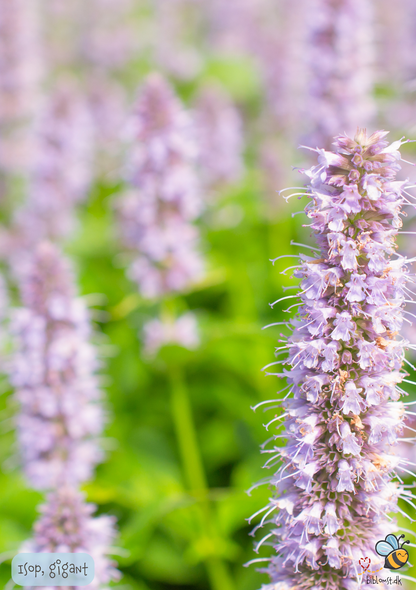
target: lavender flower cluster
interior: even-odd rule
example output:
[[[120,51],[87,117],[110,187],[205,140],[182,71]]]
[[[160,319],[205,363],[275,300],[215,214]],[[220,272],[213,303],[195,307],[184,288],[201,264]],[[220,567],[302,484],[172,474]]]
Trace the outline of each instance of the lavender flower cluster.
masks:
[[[401,383],[407,375],[402,370],[407,342],[398,336],[404,320],[404,303],[409,297],[409,283],[414,282],[406,258],[396,253],[395,239],[401,225],[402,206],[408,202],[403,193],[406,182],[396,180],[403,140],[388,144],[385,132],[379,131],[368,137],[364,130],[358,130],[354,138],[336,136],[334,152],[317,149],[319,164],[306,172],[311,181],[305,194],[311,199],[305,210],[319,248],[315,256],[301,255],[293,275],[301,280],[299,296],[299,313],[289,324],[294,330],[285,345],[276,350],[277,355],[288,351],[287,359],[271,364],[290,365],[280,373],[270,373],[287,378],[289,391],[282,402],[284,412],[269,423],[281,427],[285,418],[285,432],[270,438],[287,438],[287,446],[263,451],[272,454],[265,467],[281,462],[279,469],[269,480],[275,491],[258,528],[269,522],[273,528],[257,545],[271,538],[276,551],[266,570],[272,581],[264,590],[308,589],[351,590],[360,586],[360,558],[369,557],[374,565],[382,561],[375,551],[375,543],[396,527],[387,513],[402,512],[398,505],[399,497],[408,502],[413,495],[402,485],[397,471],[408,472],[408,461],[396,455],[394,448],[403,429],[406,414]]]
[[[38,246],[33,255],[23,258],[18,272],[23,306],[15,310],[11,328],[15,336],[17,348],[10,369],[10,378],[21,408],[17,418],[18,442],[26,476],[35,489],[57,489],[64,484],[76,485],[90,478],[96,464],[101,462],[103,455],[97,440],[103,429],[104,416],[96,373],[98,362],[94,349],[89,341],[91,334],[88,314],[83,300],[76,297],[72,272],[67,261],[51,243],[43,243]]]
[[[308,23],[306,57],[309,75],[309,86],[304,116],[310,125],[310,144],[327,146],[327,142],[341,129],[348,133],[353,133],[358,123],[366,126],[374,115],[375,106],[371,93],[374,82],[374,52],[373,13],[371,0],[314,0],[307,3],[306,23]]]
[[[194,168],[197,155],[192,122],[169,86],[160,76],[153,75],[145,83],[130,129],[134,142],[129,169],[129,179],[133,187],[119,205],[119,212],[122,238],[125,244],[136,256],[130,268],[130,276],[138,285],[142,296],[151,298],[170,292],[180,291],[201,277],[203,270],[202,258],[198,250],[199,233],[193,222],[201,210],[202,202],[198,183]]]
[[[198,159],[202,184],[214,192],[222,186],[236,182],[241,178],[243,171],[242,153],[243,149],[243,140],[242,121],[238,111],[225,92],[220,87],[212,86],[203,89],[198,98],[195,109],[195,123],[199,149]]]
[[[65,81],[60,83],[46,101],[35,122],[33,143],[34,151],[29,167],[28,190],[27,200],[21,208],[16,211],[15,224],[20,244],[29,247],[45,239],[58,240],[68,236],[74,225],[74,211],[76,203],[86,198],[92,178],[94,142],[94,132],[91,115],[87,103],[74,85]]]
[[[40,96],[39,87],[42,76],[41,43],[38,16],[39,7],[38,0],[29,3],[23,0],[1,0],[0,5],[0,159],[0,170],[6,173],[13,172],[20,172],[26,165],[28,161],[30,143],[28,124],[36,111]]]

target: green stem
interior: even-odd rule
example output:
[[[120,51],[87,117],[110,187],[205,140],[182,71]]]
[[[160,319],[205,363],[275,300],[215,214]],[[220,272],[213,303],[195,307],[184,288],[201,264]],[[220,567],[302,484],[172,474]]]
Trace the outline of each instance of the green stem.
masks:
[[[213,539],[215,533],[208,494],[207,482],[198,443],[189,399],[186,386],[181,370],[177,367],[170,367],[169,374],[171,385],[171,405],[173,418],[181,459],[187,482],[190,491],[200,502],[200,516],[202,526]],[[234,585],[229,574],[227,567],[219,557],[213,556],[207,559],[206,566],[212,590],[234,590]]]
[[[193,422],[192,412],[185,385],[181,372],[177,367],[170,368],[172,413],[180,452],[185,474],[189,488],[194,494],[205,497],[207,488],[206,479],[198,445],[195,429]]]

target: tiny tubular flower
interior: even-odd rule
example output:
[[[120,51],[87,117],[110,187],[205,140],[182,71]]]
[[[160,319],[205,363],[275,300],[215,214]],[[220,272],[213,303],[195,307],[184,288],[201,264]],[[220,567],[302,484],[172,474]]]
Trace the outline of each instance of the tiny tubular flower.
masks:
[[[359,588],[359,558],[368,556],[375,567],[383,561],[374,551],[376,541],[395,531],[395,521],[388,517],[388,512],[399,512],[398,499],[404,492],[399,475],[400,469],[409,473],[408,462],[395,453],[405,426],[406,407],[401,400],[404,356],[407,341],[398,336],[403,320],[403,308],[411,290],[405,285],[414,282],[407,259],[396,252],[395,238],[401,225],[401,208],[405,201],[402,191],[407,184],[394,180],[399,167],[401,140],[388,146],[384,132],[377,132],[368,137],[365,131],[359,129],[354,139],[346,136],[335,137],[335,153],[317,149],[320,164],[305,172],[311,181],[305,194],[310,199],[304,211],[312,222],[310,226],[319,248],[314,258],[301,255],[293,274],[300,282],[298,315],[290,322],[294,329],[284,346],[288,351],[281,376],[287,376],[290,392],[282,401],[282,420],[269,422],[269,428],[285,426],[286,447],[274,449],[281,459],[277,473],[269,480],[275,490],[269,506],[279,508],[271,513],[273,544],[277,552],[264,570],[271,578],[270,589],[293,588],[293,579],[300,590],[354,590]]]

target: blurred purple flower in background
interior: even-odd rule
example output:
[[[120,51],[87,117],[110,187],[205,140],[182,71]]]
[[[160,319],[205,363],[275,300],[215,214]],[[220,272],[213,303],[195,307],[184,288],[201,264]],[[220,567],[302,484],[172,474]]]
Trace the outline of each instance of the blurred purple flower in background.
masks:
[[[416,50],[416,4],[411,0],[398,0],[393,4],[385,0],[379,0],[375,5],[377,21],[376,31],[377,53],[377,79],[383,92],[379,93],[378,104],[380,118],[386,126],[403,131],[414,133],[416,126],[415,94],[416,90],[416,67],[414,58]]]
[[[209,28],[210,47],[214,48],[220,55],[235,54],[233,55],[243,54],[256,55],[266,24],[277,23],[271,16],[277,14],[277,7],[273,0],[236,0],[232,4],[221,0],[212,0],[208,3],[202,2],[202,9],[206,11],[206,17]]]
[[[87,3],[77,0],[69,2],[62,0],[45,0],[45,13],[51,25],[45,32],[45,41],[50,57],[49,69],[52,78],[62,79],[62,72],[69,72],[78,79],[82,97],[89,109],[95,139],[94,170],[96,177],[114,177],[115,173],[119,173],[121,162],[121,132],[127,116],[128,92],[120,80],[120,75],[124,75],[139,49],[139,42],[143,43],[142,36],[138,37],[135,31],[135,24],[132,14],[135,4],[134,0],[91,0]]]
[[[33,144],[34,148],[29,170],[27,202],[16,213],[15,224],[19,238],[27,247],[46,239],[61,240],[68,236],[73,229],[75,206],[79,201],[86,199],[93,175],[94,131],[89,107],[84,97],[75,86],[67,81],[61,81],[55,90],[47,99],[35,122]]]
[[[152,356],[156,354],[161,347],[167,344],[175,344],[191,350],[196,349],[200,343],[197,321],[194,314],[188,312],[175,319],[167,318],[155,319],[151,320],[144,324],[143,330],[144,334],[144,349],[146,354]]]
[[[282,0],[277,7],[272,2],[267,13],[268,17],[257,34],[258,38],[252,49],[253,54],[257,56],[258,64],[265,90],[267,105],[263,122],[265,134],[270,134],[270,125],[272,124],[273,135],[283,134],[293,142],[295,137],[299,135],[304,120],[301,116],[305,96],[305,92],[308,75],[308,66],[307,59],[310,52],[305,47],[305,39],[308,25],[306,21],[307,7],[304,0],[300,0],[295,4],[289,0]]]
[[[132,9],[136,0],[89,0],[88,4],[83,2],[79,5],[81,28],[80,34],[76,37],[79,42],[80,60],[83,65],[89,65],[98,69],[111,70],[121,70],[135,54],[137,49],[137,33],[130,22]]]
[[[43,74],[42,45],[40,35],[39,13],[40,9],[38,0],[1,0],[0,5],[0,173],[21,173],[22,169],[27,165],[30,154],[30,137],[28,133],[28,125],[32,119],[39,105],[40,93],[40,86]]]
[[[136,256],[129,270],[130,277],[136,282],[143,297],[157,297],[170,292],[182,291],[203,275],[203,260],[198,250],[199,232],[193,222],[202,209],[200,187],[195,171],[197,153],[195,139],[195,130],[191,120],[167,83],[156,74],[148,78],[142,90],[129,131],[133,142],[129,163],[128,178],[132,186],[119,205],[120,231],[123,242]]]
[[[388,517],[389,512],[403,512],[398,505],[399,498],[409,501],[411,493],[402,486],[397,471],[408,472],[409,461],[396,455],[394,449],[403,430],[406,411],[400,397],[405,393],[399,385],[407,374],[402,372],[405,348],[411,345],[397,335],[403,324],[403,304],[409,297],[407,284],[415,282],[406,257],[396,254],[396,236],[402,224],[402,206],[409,201],[401,194],[407,182],[394,180],[399,167],[401,140],[390,144],[384,139],[387,133],[379,131],[367,138],[366,131],[358,130],[354,140],[342,135],[335,139],[335,153],[317,149],[318,164],[306,172],[311,181],[304,194],[311,199],[305,210],[320,250],[315,256],[301,254],[294,277],[301,279],[299,296],[301,304],[299,315],[287,324],[294,329],[286,344],[276,350],[276,356],[288,350],[288,358],[270,365],[290,365],[280,373],[270,373],[287,378],[289,391],[282,402],[285,413],[272,419],[266,428],[286,417],[284,437],[288,439],[287,446],[263,451],[271,454],[267,468],[282,461],[282,465],[269,481],[276,491],[258,528],[269,522],[274,529],[257,544],[257,549],[269,538],[273,538],[277,555],[271,558],[267,570],[271,579],[270,590],[293,587],[294,576],[297,588],[307,589],[350,590],[357,587],[360,557],[370,557],[374,566],[382,560],[374,551],[376,541],[395,529],[395,522]]]
[[[93,517],[96,506],[85,502],[84,494],[70,487],[62,487],[58,491],[48,494],[46,503],[40,506],[41,515],[35,524],[33,538],[29,540],[21,547],[20,552],[33,552],[40,553],[44,552],[57,553],[61,552],[82,553],[87,553],[93,557],[95,569],[94,582],[82,587],[88,590],[107,590],[109,582],[120,579],[120,575],[113,562],[108,556],[111,552],[111,546],[116,537],[114,517],[103,515]],[[42,590],[47,588],[38,587]]]
[[[308,145],[322,145],[327,148],[332,138],[340,129],[349,134],[354,133],[357,123],[363,127],[370,123],[375,114],[375,105],[372,93],[375,75],[374,66],[375,54],[373,24],[373,2],[369,0],[313,0],[305,5],[305,17],[308,27],[304,49],[308,73],[308,88],[305,96],[304,117],[308,123],[309,130]]]
[[[9,368],[11,381],[16,391],[15,395],[20,405],[20,411],[17,418],[18,442],[26,476],[35,489],[56,489],[65,484],[74,485],[89,479],[96,464],[102,460],[103,453],[97,441],[103,430],[104,415],[96,372],[99,366],[95,351],[90,342],[91,334],[88,313],[83,300],[76,296],[73,276],[69,263],[51,243],[43,243],[38,246],[32,254],[22,258],[17,273],[23,307],[14,310],[11,327],[16,341],[16,350]]]
[[[416,25],[416,4],[411,0],[398,0],[393,4],[387,0],[378,0],[374,5],[376,20],[375,35],[377,46],[377,78],[384,83],[393,84],[393,89],[397,91],[399,86],[416,79],[416,70],[414,57],[416,49],[416,39],[415,35]]]
[[[155,0],[153,7],[154,12],[153,19],[154,29],[152,33],[152,43],[155,63],[160,70],[178,79],[187,80],[194,78],[200,73],[203,65],[203,55],[198,46],[203,34],[201,27],[201,17],[204,13],[204,3],[199,0]],[[199,39],[194,38],[199,31]]]
[[[243,174],[243,165],[242,154],[244,146],[243,137],[243,126],[242,119],[238,111],[227,94],[221,87],[212,85],[204,87],[198,96],[195,107],[195,120],[201,181],[207,189],[217,190],[223,186],[237,182]]]

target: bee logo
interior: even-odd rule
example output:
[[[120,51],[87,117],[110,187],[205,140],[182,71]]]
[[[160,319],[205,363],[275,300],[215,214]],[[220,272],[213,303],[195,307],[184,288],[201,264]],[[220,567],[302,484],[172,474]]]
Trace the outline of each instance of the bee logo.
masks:
[[[380,556],[385,556],[385,562],[384,567],[388,569],[395,570],[399,569],[405,565],[409,558],[408,550],[403,549],[403,545],[411,541],[405,541],[400,545],[399,540],[406,535],[401,535],[397,538],[393,533],[386,536],[384,541],[377,542],[375,549]]]

